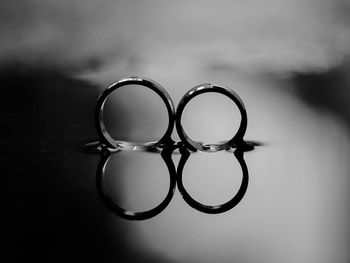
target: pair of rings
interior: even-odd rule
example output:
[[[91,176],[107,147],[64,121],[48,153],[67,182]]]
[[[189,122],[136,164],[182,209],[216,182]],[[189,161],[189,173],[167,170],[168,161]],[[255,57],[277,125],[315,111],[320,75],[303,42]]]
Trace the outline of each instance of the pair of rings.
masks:
[[[166,195],[162,201],[156,206],[146,211],[137,212],[128,210],[120,206],[114,201],[112,197],[107,194],[105,189],[106,175],[106,167],[113,154],[104,146],[102,146],[100,163],[99,163],[97,171],[96,184],[99,195],[106,206],[113,212],[120,217],[130,220],[144,220],[149,219],[159,214],[168,206],[174,195],[176,187],[176,185],[185,202],[193,208],[201,212],[209,214],[219,214],[228,211],[237,205],[243,198],[248,187],[249,177],[248,169],[243,156],[244,154],[244,150],[238,147],[233,153],[241,168],[242,174],[241,184],[235,195],[225,203],[217,205],[206,205],[194,199],[185,188],[183,181],[183,172],[185,165],[191,154],[191,152],[185,147],[174,144],[161,150],[161,156],[167,167],[170,177],[170,181]],[[176,168],[172,159],[172,152],[179,147],[181,157],[177,169]]]
[[[114,213],[123,218],[131,220],[142,220],[151,218],[163,211],[171,201],[177,186],[185,201],[192,207],[202,212],[212,214],[216,214],[225,212],[231,209],[239,203],[243,197],[247,189],[248,183],[248,169],[244,160],[243,155],[245,151],[254,148],[253,144],[244,142],[243,138],[247,127],[247,115],[245,107],[239,96],[233,91],[226,87],[209,84],[201,84],[189,90],[181,99],[176,110],[173,102],[166,90],[160,85],[153,81],[145,78],[135,77],[129,77],[117,81],[105,90],[98,99],[95,111],[95,125],[101,142],[90,144],[97,147],[97,151],[101,154],[101,159],[97,171],[96,183],[99,194],[103,201]],[[104,191],[105,179],[105,168],[113,153],[122,150],[131,150],[160,151],[162,159],[166,163],[170,177],[170,182],[167,194],[161,203],[155,207],[147,211],[139,212],[134,212],[126,210],[115,203]],[[108,96],[117,89],[127,85],[140,85],[150,89],[157,93],[165,104],[167,109],[169,121],[167,129],[165,133],[158,141],[138,143],[116,140],[109,134],[105,126],[103,115],[103,109]],[[183,182],[183,171],[186,163],[192,152],[200,151],[209,152],[214,152],[226,149],[229,150],[235,147],[234,156],[241,166],[242,172],[242,179],[240,188],[233,198],[221,205],[211,206],[203,204],[192,198],[185,188]],[[241,122],[237,131],[231,139],[217,144],[205,144],[191,139],[185,132],[181,122],[182,114],[187,104],[195,97],[201,94],[209,92],[219,93],[228,97],[235,103],[239,110],[241,117]],[[179,149],[181,156],[177,169],[172,160],[172,155],[175,149]],[[170,138],[175,125],[181,141],[176,143]]]
[[[233,91],[227,87],[208,84],[202,84],[194,87],[185,94],[180,101],[175,112],[175,109],[173,101],[165,89],[157,83],[149,79],[137,77],[129,77],[120,80],[108,87],[101,95],[98,99],[95,111],[95,124],[97,132],[101,139],[101,143],[111,148],[118,149],[148,150],[154,148],[161,148],[172,143],[171,135],[176,122],[176,129],[183,145],[192,151],[196,151],[213,152],[233,147],[244,143],[243,139],[247,126],[247,115],[245,107],[239,96]],[[105,103],[109,95],[116,90],[127,85],[140,85],[148,88],[157,93],[165,104],[167,109],[169,122],[165,134],[157,141],[151,142],[137,143],[115,140],[108,132],[105,126],[103,115],[103,111]],[[195,97],[201,94],[210,92],[219,93],[224,95],[231,99],[237,106],[241,116],[241,121],[238,129],[236,133],[231,139],[215,144],[205,144],[191,139],[185,132],[181,122],[182,114],[187,104]]]

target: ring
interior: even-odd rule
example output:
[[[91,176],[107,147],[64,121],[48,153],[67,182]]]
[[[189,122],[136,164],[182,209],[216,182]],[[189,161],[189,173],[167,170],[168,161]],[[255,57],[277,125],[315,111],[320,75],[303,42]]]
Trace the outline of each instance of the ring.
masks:
[[[238,161],[241,167],[242,171],[242,178],[241,185],[238,191],[234,197],[226,203],[219,205],[211,206],[203,204],[193,199],[187,191],[184,186],[183,181],[183,171],[185,164],[190,156],[190,152],[185,148],[180,149],[181,153],[182,151],[182,156],[179,163],[177,171],[177,184],[179,191],[186,203],[196,210],[206,213],[211,214],[217,214],[225,212],[231,209],[237,205],[241,201],[245,194],[248,187],[249,178],[248,169],[243,156],[244,151],[240,150],[239,148],[235,150],[234,155]]]
[[[105,90],[100,96],[97,101],[95,112],[95,124],[97,132],[101,139],[103,143],[112,148],[117,148],[137,150],[145,150],[157,147],[162,147],[163,144],[167,144],[171,139],[171,134],[173,130],[174,124],[175,108],[173,102],[171,98],[167,92],[162,86],[155,82],[149,79],[137,77],[129,77],[120,80],[114,83]],[[158,94],[161,98],[165,104],[168,112],[169,123],[166,131],[162,138],[157,141],[140,143],[130,142],[124,141],[120,141],[113,139],[106,129],[103,117],[103,111],[104,105],[108,97],[112,92],[121,87],[128,85],[136,85],[134,84],[143,86],[148,88],[152,90]]]
[[[96,182],[97,190],[102,200],[112,212],[125,219],[132,220],[145,220],[153,217],[157,215],[163,211],[167,207],[171,200],[174,194],[176,187],[176,169],[174,164],[171,158],[172,151],[176,148],[171,147],[169,148],[165,148],[161,153],[162,158],[166,164],[169,171],[170,180],[169,187],[168,191],[166,196],[160,204],[150,210],[141,212],[137,212],[129,211],[123,208],[118,205],[105,193],[104,189],[105,169],[108,162],[113,153],[109,152],[106,148],[102,153],[100,162],[98,166],[96,177]]]
[[[176,123],[176,129],[180,138],[184,145],[192,151],[196,151],[198,150],[206,152],[214,152],[229,148],[234,145],[239,145],[237,144],[243,143],[243,138],[246,131],[247,125],[247,115],[245,107],[241,99],[235,92],[230,89],[226,87],[209,84],[203,84],[195,87],[189,90],[182,98],[179,103],[177,108],[175,117]],[[187,105],[190,100],[199,95],[210,92],[219,93],[225,95],[231,99],[237,106],[241,115],[241,122],[239,127],[236,133],[233,138],[227,141],[221,142],[217,144],[204,144],[190,139],[188,135],[184,131],[181,121],[182,114],[186,105]]]

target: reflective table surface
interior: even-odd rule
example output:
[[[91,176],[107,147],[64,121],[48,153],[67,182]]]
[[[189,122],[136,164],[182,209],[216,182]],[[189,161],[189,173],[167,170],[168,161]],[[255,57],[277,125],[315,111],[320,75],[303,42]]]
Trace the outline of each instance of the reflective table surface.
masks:
[[[117,216],[102,201],[96,187],[96,175],[101,156],[84,150],[85,144],[99,139],[94,126],[94,110],[98,96],[114,79],[103,78],[94,84],[84,78],[49,69],[2,70],[0,164],[2,171],[2,235],[5,242],[3,255],[15,262],[31,259],[44,262],[80,261],[122,262],[346,262],[349,258],[349,160],[350,154],[349,131],[349,109],[343,98],[350,94],[342,88],[349,80],[344,69],[328,74],[297,75],[286,78],[269,75],[249,75],[212,70],[184,73],[182,77],[165,75],[160,71],[150,76],[166,88],[176,105],[184,93],[195,85],[205,82],[231,87],[242,99],[248,112],[248,124],[245,139],[260,143],[252,151],[243,153],[249,174],[249,183],[242,199],[235,207],[221,214],[202,213],[188,205],[176,187],[173,198],[162,212],[148,220],[132,221]],[[143,211],[155,207],[166,196],[170,181],[168,167],[159,153],[140,151],[122,151],[112,154],[105,168],[105,190],[115,203],[132,211]],[[114,136],[126,140],[140,141],[157,139],[166,130],[167,113],[158,97],[137,87],[132,87],[113,97],[106,105],[106,126]],[[215,153],[199,152],[192,153],[183,168],[183,184],[194,199],[204,204],[214,206],[229,201],[237,192],[242,180],[242,170],[232,151],[220,151]],[[210,143],[230,138],[232,131],[238,127],[239,115],[231,103],[223,98],[214,94],[194,101],[184,114],[183,124],[190,137]],[[177,150],[170,155],[174,165],[178,166],[181,154]],[[180,140],[175,130],[172,137],[175,141]]]

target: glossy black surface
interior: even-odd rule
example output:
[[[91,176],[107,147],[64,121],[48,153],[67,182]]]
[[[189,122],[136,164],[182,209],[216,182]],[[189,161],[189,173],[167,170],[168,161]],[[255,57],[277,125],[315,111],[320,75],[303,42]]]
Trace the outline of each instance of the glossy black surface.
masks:
[[[341,245],[345,243],[347,232],[348,161],[349,151],[345,126],[329,117],[315,114],[287,93],[267,88],[260,90],[265,81],[260,79],[254,88],[240,90],[249,111],[250,120],[247,132],[248,138],[260,141],[262,145],[243,155],[250,175],[249,186],[242,201],[230,211],[217,215],[202,213],[189,206],[177,190],[169,204],[159,215],[141,222],[127,221],[115,215],[102,203],[96,187],[96,170],[100,161],[99,155],[82,152],[82,145],[96,139],[93,116],[96,100],[103,89],[69,77],[64,73],[53,70],[35,70],[15,68],[11,70],[2,71],[3,95],[1,117],[1,140],[2,193],[3,215],[0,220],[5,227],[2,235],[6,241],[3,256],[14,261],[33,259],[43,262],[57,262],[69,257],[73,260],[137,262],[143,261],[181,262],[181,255],[184,251],[205,262],[216,260],[223,262],[231,259],[246,258],[245,242],[255,242],[257,257],[267,252],[277,258],[285,258],[285,253],[291,257],[295,250],[310,258],[326,257],[333,251],[346,255]],[[241,183],[242,172],[232,152],[198,153],[191,155],[185,166],[186,187],[195,200],[214,207],[230,200]],[[155,163],[148,163],[148,159],[130,154],[109,169],[115,177],[131,177],[124,168],[128,166],[135,167],[141,185],[148,169],[159,176],[169,178],[169,173]],[[116,184],[110,190],[122,196],[121,205],[128,207],[127,198],[134,198],[136,203],[145,201],[148,210],[148,198],[157,203],[163,200],[148,194],[170,186],[165,182],[155,188],[131,192],[128,187]],[[322,248],[322,253],[314,247],[312,255],[303,249],[307,243]],[[178,167],[181,155],[175,151],[172,155],[173,164]],[[232,249],[229,242],[234,242],[239,250]],[[270,249],[270,245],[278,248],[280,252]],[[317,235],[328,239],[314,239]]]

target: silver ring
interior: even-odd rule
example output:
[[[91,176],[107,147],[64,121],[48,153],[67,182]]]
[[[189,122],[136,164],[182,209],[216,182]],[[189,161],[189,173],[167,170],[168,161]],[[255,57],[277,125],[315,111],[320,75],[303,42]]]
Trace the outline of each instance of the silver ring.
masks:
[[[103,143],[109,147],[114,148],[120,149],[143,150],[148,150],[154,148],[161,147],[171,141],[171,134],[173,130],[174,124],[175,108],[172,100],[167,92],[162,86],[155,82],[151,80],[146,78],[136,77],[129,77],[120,80],[114,83],[105,90],[100,96],[97,101],[95,112],[95,124],[97,132],[101,139]],[[165,104],[168,112],[168,116],[169,120],[167,129],[165,133],[162,138],[157,141],[146,142],[140,143],[116,140],[109,134],[105,126],[103,115],[103,110],[105,102],[108,97],[112,92],[121,87],[128,85],[136,85],[134,84],[143,86],[152,90],[158,94],[161,98]]]
[[[217,214],[225,212],[231,209],[241,202],[247,190],[249,181],[249,175],[247,166],[244,159],[244,151],[238,148],[234,151],[234,155],[236,159],[237,159],[242,170],[242,179],[241,184],[238,191],[230,200],[225,203],[218,205],[213,206],[204,204],[197,201],[188,193],[184,186],[183,181],[183,173],[184,167],[191,154],[186,148],[182,148],[181,151],[182,155],[178,165],[177,172],[177,186],[185,202],[195,209],[202,212],[210,214]]]
[[[214,152],[230,148],[230,147],[239,145],[244,143],[243,138],[246,131],[247,125],[247,115],[245,107],[241,99],[235,92],[230,89],[226,87],[209,84],[201,84],[189,90],[182,98],[179,103],[177,108],[175,117],[176,121],[176,128],[179,136],[183,144],[188,148],[193,151],[197,151],[198,150],[206,152]],[[237,106],[241,115],[241,122],[239,127],[235,135],[229,140],[215,144],[204,144],[200,142],[192,140],[185,132],[182,125],[181,120],[182,114],[185,107],[189,102],[189,101],[198,95],[209,92],[220,93],[230,98]]]
[[[169,172],[170,180],[168,190],[166,195],[162,201],[158,205],[151,209],[146,211],[138,212],[130,211],[125,209],[121,207],[116,203],[113,200],[104,190],[105,180],[105,170],[106,166],[112,155],[113,154],[107,150],[109,149],[104,149],[101,155],[100,163],[99,163],[96,175],[96,182],[97,190],[102,200],[107,206],[112,211],[119,216],[126,219],[131,220],[145,220],[153,217],[157,215],[163,211],[168,205],[172,199],[175,192],[176,186],[176,169],[173,162],[171,158],[172,151],[176,148],[172,147],[170,148],[166,148],[161,151],[161,156],[167,167]]]

